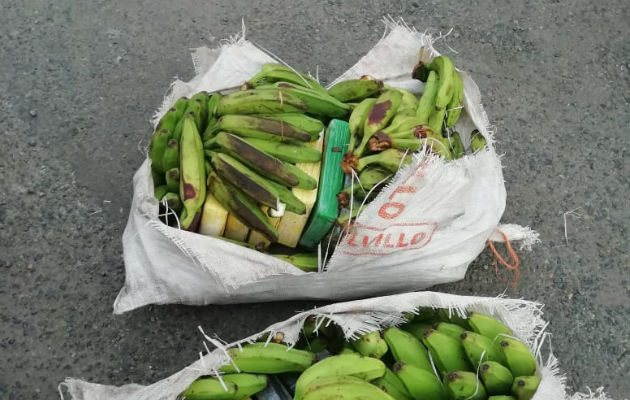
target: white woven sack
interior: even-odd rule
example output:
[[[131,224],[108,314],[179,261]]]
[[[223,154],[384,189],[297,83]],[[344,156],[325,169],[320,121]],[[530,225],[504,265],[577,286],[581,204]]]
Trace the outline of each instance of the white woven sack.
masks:
[[[470,262],[482,251],[488,239],[502,241],[498,228],[511,240],[522,240],[520,248],[527,248],[537,241],[537,234],[529,229],[515,225],[499,225],[504,209],[506,196],[500,160],[493,147],[493,139],[478,88],[468,74],[462,72],[465,90],[465,108],[457,127],[467,147],[471,130],[477,128],[488,139],[487,150],[447,163],[436,157],[417,155],[412,163],[399,171],[395,178],[359,216],[354,234],[346,235],[321,273],[306,273],[283,261],[256,251],[217,239],[169,227],[158,220],[158,202],[154,197],[150,169],[150,160],[146,160],[134,176],[134,197],[123,239],[126,281],[114,304],[114,313],[121,313],[144,305],[172,303],[198,304],[251,302],[297,299],[346,299],[419,290],[438,284],[462,279]],[[190,82],[175,81],[154,122],[180,97],[204,90],[211,92],[237,87],[257,72],[263,64],[275,60],[241,36],[217,49],[199,48],[192,52],[196,75]],[[405,88],[419,94],[423,85],[409,76],[423,46],[425,62],[436,55],[431,37],[397,23],[388,23],[385,36],[356,64],[337,80],[354,78],[367,74],[383,80],[389,85]],[[323,242],[321,252],[326,255],[328,244]]]
[[[263,331],[241,340],[224,346],[217,340],[203,334],[208,346],[218,346],[215,350],[205,355],[187,367],[167,378],[148,386],[143,386],[134,384],[118,387],[95,384],[76,379],[69,378],[60,384],[60,393],[68,393],[71,400],[173,400],[196,379],[203,375],[216,375],[219,367],[229,362],[225,349],[254,341],[268,332],[272,338],[276,333],[283,332],[285,343],[292,345],[296,342],[306,318],[310,316],[316,316],[318,323],[324,323],[324,316],[342,327],[347,339],[355,338],[360,334],[400,324],[404,321],[403,313],[414,312],[420,307],[449,308],[453,312],[462,315],[475,311],[491,315],[505,323],[513,332],[515,337],[525,342],[536,356],[538,363],[538,372],[542,378],[539,388],[532,400],[609,400],[601,388],[588,394],[578,393],[571,395],[566,394],[565,379],[558,369],[556,359],[550,351],[543,351],[543,345],[548,335],[545,331],[547,324],[542,317],[542,304],[516,299],[461,296],[432,292],[417,292],[339,303],[300,313],[289,319],[270,326]]]

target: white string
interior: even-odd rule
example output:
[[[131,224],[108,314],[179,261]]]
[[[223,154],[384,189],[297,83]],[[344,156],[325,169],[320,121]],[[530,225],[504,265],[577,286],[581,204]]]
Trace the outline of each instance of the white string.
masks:
[[[476,385],[475,392],[470,396],[465,399],[465,400],[469,400],[475,398],[479,390],[479,383],[480,385],[479,378],[479,373],[480,367],[482,363],[483,358],[486,352],[486,350],[484,350],[481,354],[476,373]]]

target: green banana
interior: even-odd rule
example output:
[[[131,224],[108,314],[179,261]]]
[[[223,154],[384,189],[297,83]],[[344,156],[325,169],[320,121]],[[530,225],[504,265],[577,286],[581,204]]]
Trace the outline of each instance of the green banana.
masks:
[[[313,163],[321,161],[322,157],[322,153],[315,149],[306,145],[302,142],[282,142],[260,139],[244,137],[243,140],[251,145],[268,154],[280,160],[291,163]]]
[[[268,178],[278,183],[288,186],[296,186],[300,183],[297,176],[290,172],[285,167],[285,163],[267,154],[236,136],[225,132],[221,132],[212,139],[221,149],[259,174]]]
[[[191,98],[187,103],[187,108],[185,112],[184,116],[191,115],[192,113],[198,131],[200,134],[204,132],[205,122],[202,118],[203,113],[205,110],[203,101],[198,98],[193,101]],[[175,139],[180,140],[180,132],[176,129],[173,136]],[[183,128],[183,120],[182,122],[182,130]]]
[[[447,400],[448,396],[444,389],[441,381],[436,377],[434,373],[412,365],[396,362],[393,366],[393,371],[396,375],[403,383],[408,392],[414,400],[432,399],[433,400]]]
[[[450,149],[455,160],[464,156],[466,152],[460,136],[458,132],[453,132],[447,139],[450,145]]]
[[[344,346],[340,352],[339,351],[338,355],[349,354],[359,354],[353,349],[355,348]]]
[[[493,343],[492,340],[482,335],[472,332],[467,331],[460,334],[461,341],[467,356],[475,369],[476,369],[482,361],[495,361],[504,364],[506,361],[497,344]]]
[[[517,400],[517,399],[511,396],[503,395],[493,395],[495,396],[491,396],[486,400]]]
[[[482,150],[486,147],[486,140],[484,136],[476,129],[471,133],[471,142],[470,147],[472,152],[474,153],[478,152]]]
[[[426,322],[411,322],[405,324],[401,326],[401,330],[402,329],[414,335],[416,338],[421,339],[426,331],[432,329],[431,324]]]
[[[405,138],[423,138],[429,136],[436,136],[427,125],[421,123],[420,119],[414,116],[404,115],[396,115],[388,126],[380,131],[392,137]]]
[[[391,396],[395,400],[412,400],[411,396],[407,390],[404,384],[393,371],[388,368],[386,368],[385,374],[381,377],[372,382],[372,383]]]
[[[244,374],[230,374],[222,375],[221,379],[225,385],[225,389],[218,378],[212,377],[200,378],[195,381],[183,392],[179,396],[179,398],[190,400],[240,400],[256,393],[264,389],[267,385],[267,377],[264,375]]]
[[[221,178],[231,183],[260,204],[263,204],[275,209],[279,209],[279,202],[285,203],[287,210],[300,215],[305,213],[306,207],[291,191],[286,188],[264,178],[234,158],[224,153],[211,153],[211,163],[213,168]]]
[[[502,337],[499,343],[499,347],[505,358],[505,363],[515,377],[520,376],[525,376],[534,375],[537,367],[536,360],[527,346],[522,342],[510,337]]]
[[[260,342],[242,345],[240,349],[239,347],[227,349],[232,362],[225,365],[220,368],[220,372],[229,373],[237,372],[234,366],[235,364],[241,372],[252,373],[273,374],[289,372],[300,372],[304,371],[312,365],[315,360],[315,354],[304,350],[292,349],[283,344],[273,343],[261,343]]]
[[[311,140],[317,140],[321,132],[325,129],[325,125],[320,120],[301,113],[277,113],[279,114],[253,115],[269,119],[285,122],[289,124],[293,127],[302,131],[309,133],[311,137]]]
[[[348,210],[344,212],[340,213],[340,214],[336,220],[336,222],[341,228],[343,230],[347,228],[347,225],[351,219],[354,220],[357,216],[359,214],[364,211],[367,205],[357,206],[352,207],[352,213]]]
[[[308,112],[308,104],[304,101],[291,95],[282,89],[276,88],[270,89],[258,89],[239,91],[221,97],[217,106],[217,116],[223,116],[229,114],[263,114]]]
[[[451,310],[443,308],[444,309],[439,309],[437,313],[438,317],[441,321],[446,322],[452,323],[460,326],[466,330],[471,330],[467,319],[460,316],[455,310]]]
[[[201,209],[206,197],[206,176],[203,146],[192,115],[189,114],[184,117],[180,147],[180,197],[183,203],[183,210],[180,219],[181,228],[185,230],[196,231],[201,215]]]
[[[485,400],[487,396],[485,389],[482,383],[474,373],[466,371],[454,371],[447,374],[444,380],[444,385],[452,400]]]
[[[402,95],[400,104],[396,112],[396,116],[415,116],[419,104],[418,100],[414,94],[404,89],[400,88],[393,88],[389,87],[386,89],[391,89],[399,91]]]
[[[442,131],[444,124],[444,120],[446,113],[446,109],[442,109],[431,114],[429,118],[428,124],[432,130],[436,133],[441,136],[442,135]]]
[[[333,399],[342,400],[395,400],[377,387],[361,379],[350,376],[334,376],[321,379],[314,382],[308,387],[301,399],[308,400],[329,400]],[[294,399],[298,399],[297,395]]]
[[[465,329],[460,326],[456,324],[445,322],[439,322],[434,325],[434,329],[451,337],[457,340],[460,340],[460,335],[465,332]]]
[[[329,357],[314,364],[303,372],[298,379],[295,390],[294,399],[299,400],[303,398],[308,386],[322,378],[344,376],[351,376],[368,381],[376,379],[383,376],[385,372],[385,364],[381,361],[375,358],[367,357],[357,354],[344,354]]]
[[[200,104],[200,108],[199,113],[200,124],[198,127],[200,133],[204,132],[208,121],[208,108],[209,94],[205,91],[201,91],[192,96],[189,101],[192,102],[196,102]]]
[[[270,241],[275,242],[278,240],[278,232],[276,227],[270,223],[270,222],[261,210],[257,203],[234,186],[230,186],[221,180],[214,171],[208,176],[208,189],[221,205],[237,217],[242,222],[251,228],[264,234]]]
[[[304,142],[308,142],[312,140],[311,134],[308,132],[295,127],[289,123],[282,121],[270,119],[263,116],[233,115],[225,115],[220,118],[215,126],[216,131],[227,131],[241,137],[262,139],[276,141],[282,141],[288,139],[292,139]]]
[[[217,131],[215,127],[218,121],[217,114],[217,110],[218,104],[221,98],[221,94],[217,92],[211,95],[207,102],[207,122],[206,127],[202,136],[204,143],[213,137],[213,136]]]
[[[435,107],[435,100],[438,90],[439,86],[439,82],[437,74],[435,71],[430,71],[427,78],[423,93],[420,98],[416,112],[416,117],[420,120],[422,124],[428,124],[429,118],[431,114]]]
[[[295,165],[289,163],[285,163],[284,166],[291,174],[295,175],[298,179],[298,183],[296,187],[308,190],[316,189],[318,185],[318,181],[309,175],[305,172],[299,167]]]
[[[345,102],[353,102],[360,101],[377,93],[383,88],[383,82],[366,75],[365,75],[358,79],[352,79],[339,82],[328,89],[328,94],[340,101]]]
[[[353,155],[360,157],[363,153],[369,141],[373,134],[385,127],[394,116],[402,100],[402,94],[396,90],[387,90],[378,97],[376,102],[371,109],[365,121],[364,126],[362,139],[360,143],[353,152]]]
[[[301,99],[307,106],[306,112],[310,114],[323,116],[331,118],[343,118],[348,114],[350,107],[346,104],[325,93],[318,92],[304,87],[294,86],[282,83],[277,83],[278,87],[283,91],[283,97],[285,93],[298,99]]]
[[[274,257],[281,259],[294,265],[300,269],[306,272],[318,272],[318,258],[316,253],[303,253],[301,254],[295,254],[287,255],[277,254],[273,254]]]
[[[414,137],[404,138],[392,137],[382,132],[377,132],[369,139],[368,148],[373,152],[377,152],[392,148],[403,150],[417,151],[426,143],[426,139],[418,139]]]
[[[494,341],[497,335],[513,335],[512,331],[502,323],[494,318],[484,314],[473,312],[468,319],[468,323],[473,331],[486,337]]]
[[[454,69],[453,86],[453,94],[450,102],[447,107],[447,112],[446,127],[453,127],[457,122],[461,113],[463,107],[464,101],[463,81],[461,75]]]
[[[437,314],[438,310],[430,307],[421,307],[417,309],[414,319],[415,322],[432,322],[437,318]]]
[[[162,185],[154,187],[154,195],[156,199],[160,200],[168,193],[168,189],[166,185]]]
[[[178,194],[173,192],[169,192],[164,195],[162,199],[166,201],[168,208],[178,213],[180,212],[182,208],[182,204]]]
[[[181,96],[175,103],[171,109],[175,109],[176,113],[176,119],[179,120],[185,115],[185,111],[188,105],[188,101],[189,99],[185,96]]]
[[[517,400],[529,400],[533,397],[537,390],[541,380],[540,376],[517,376],[514,380],[511,390]]]
[[[383,336],[393,356],[396,361],[411,365],[428,371],[433,372],[432,366],[428,356],[427,350],[422,344],[419,339],[412,334],[403,330],[393,327],[391,327],[384,331]]]
[[[148,153],[151,160],[151,166],[153,170],[159,173],[164,173],[165,171],[163,164],[164,153],[166,149],[170,134],[169,130],[165,128],[161,128],[156,131],[153,135],[150,142],[149,149]]]
[[[388,346],[385,340],[383,340],[379,331],[374,331],[363,335],[359,338],[351,342],[353,346],[362,356],[371,357],[379,359],[388,351]]]
[[[428,80],[429,71],[433,71],[437,72],[439,83],[433,112],[445,110],[450,102],[453,95],[453,84],[455,68],[449,57],[441,55],[435,58],[427,64],[424,64],[421,60],[414,68],[413,77],[424,82]]]
[[[168,170],[165,174],[165,179],[168,190],[173,193],[179,193],[180,179],[180,173],[179,168],[173,168]]]
[[[358,174],[359,182],[347,186],[337,194],[338,207],[341,208],[348,206],[352,194],[356,198],[364,198],[370,190],[379,184],[384,185],[390,181],[393,174],[389,171],[378,168],[374,168],[366,167]],[[376,190],[371,193],[378,193]]]
[[[174,139],[179,142],[181,138],[183,123],[184,118],[182,117],[176,124],[171,136]]]
[[[167,171],[173,168],[179,168],[179,142],[175,139],[169,139],[165,148],[162,162],[162,166],[166,172]]]
[[[327,93],[326,89],[321,86],[316,80],[307,75],[296,71],[282,64],[274,63],[263,64],[260,72],[253,76],[247,83],[249,86],[254,87],[271,84],[277,82],[288,82],[323,93]]]
[[[181,117],[179,115],[179,111],[173,107],[168,110],[160,120],[157,125],[155,131],[160,131],[158,130],[165,129],[169,131],[169,132],[173,132],[178,121]]]
[[[434,363],[440,371],[444,375],[452,371],[472,371],[473,369],[466,356],[463,346],[458,340],[454,339],[449,336],[435,330],[432,329],[425,331],[422,341],[429,351],[432,359]]]
[[[514,379],[509,369],[497,362],[491,361],[487,361],[480,364],[479,373],[486,389],[487,393],[491,395],[497,395],[509,393]]]
[[[357,170],[362,171],[367,165],[376,164],[383,168],[395,173],[400,168],[412,162],[412,157],[401,150],[395,149],[388,149],[378,153],[360,158],[357,164]]]
[[[354,149],[357,140],[363,136],[363,131],[365,123],[370,111],[378,99],[372,98],[366,98],[357,105],[352,111],[348,121],[350,132],[350,141],[346,152],[351,153]]]
[[[165,185],[165,175],[158,172],[153,169],[151,169],[152,178],[154,187]]]
[[[325,337],[321,336],[312,339],[303,344],[305,344],[305,345],[304,349],[316,354],[324,350],[326,350],[328,343],[328,339]]]

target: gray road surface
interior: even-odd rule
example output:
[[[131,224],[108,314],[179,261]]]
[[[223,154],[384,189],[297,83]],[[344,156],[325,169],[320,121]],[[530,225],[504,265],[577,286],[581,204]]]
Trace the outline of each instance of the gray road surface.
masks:
[[[0,19],[0,173],[3,188],[0,202],[0,399],[55,399],[57,383],[69,375],[107,384],[149,383],[174,373],[197,357],[201,342],[197,324],[231,341],[315,304],[300,302],[213,307],[151,306],[122,316],[112,316],[110,307],[124,279],[120,239],[131,201],[131,176],[144,159],[138,148],[151,134],[148,121],[174,76],[189,79],[192,75],[189,47],[214,46],[241,29],[241,17],[246,20],[248,37],[300,69],[311,70],[318,64],[320,77],[329,81],[351,65],[383,35],[382,15],[404,16],[408,24],[434,33],[454,31],[439,47],[473,75],[481,89],[489,116],[496,127],[508,193],[505,221],[530,225],[539,231],[543,242],[528,254],[521,254],[522,276],[518,289],[507,288],[506,295],[544,302],[556,353],[573,389],[603,386],[617,399],[630,395],[630,347],[628,234],[630,211],[629,124],[630,14],[627,1],[517,1],[499,2],[419,1],[231,2],[205,1],[28,1],[4,2]],[[507,286],[493,277],[491,252],[487,251],[471,267],[465,281],[436,289],[463,294],[498,295]],[[568,216],[566,241],[563,213],[575,209],[580,216]]]

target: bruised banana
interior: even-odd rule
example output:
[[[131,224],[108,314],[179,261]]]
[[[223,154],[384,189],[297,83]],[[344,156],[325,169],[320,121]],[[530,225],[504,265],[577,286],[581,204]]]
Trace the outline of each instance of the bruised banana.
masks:
[[[321,379],[314,382],[307,388],[302,399],[307,400],[329,400],[333,399],[342,400],[395,400],[392,397],[377,387],[361,379],[350,376],[334,376]],[[293,398],[298,400],[298,397]]]
[[[365,75],[358,79],[352,79],[340,82],[334,85],[328,90],[328,94],[342,102],[357,102],[369,97],[379,92],[383,87],[383,82],[366,75]]]
[[[367,357],[357,354],[343,354],[329,357],[314,364],[303,372],[298,379],[295,390],[294,399],[299,400],[303,398],[308,386],[322,378],[344,376],[350,376],[367,381],[373,380],[383,376],[385,372],[385,364],[381,361],[375,358]]]
[[[291,163],[313,163],[321,161],[322,157],[322,153],[319,151],[300,142],[282,142],[260,139],[244,137],[243,140],[251,145],[268,154],[280,160]]]
[[[220,379],[215,377],[201,378],[193,382],[185,391],[180,394],[179,398],[190,400],[240,400],[256,393],[264,389],[267,385],[267,375],[244,374],[229,374],[221,375]]]
[[[422,341],[429,351],[432,359],[434,363],[443,375],[453,371],[473,371],[472,366],[468,360],[462,345],[458,340],[454,339],[449,336],[435,330],[431,329],[425,332]]]
[[[512,374],[506,367],[499,363],[492,361],[486,361],[479,366],[479,373],[486,389],[487,393],[491,395],[497,395],[509,393],[514,379]]]
[[[336,223],[340,226],[342,230],[346,229],[350,220],[354,220],[357,216],[359,214],[363,212],[368,205],[362,205],[360,206],[354,206],[350,212],[350,210],[346,210],[340,214],[336,220]]]
[[[487,396],[485,389],[482,383],[475,373],[466,371],[455,371],[448,373],[444,379],[444,385],[452,400],[485,400]]]
[[[166,171],[163,164],[164,154],[166,150],[168,143],[170,135],[170,131],[165,128],[159,128],[153,135],[150,142],[149,149],[148,153],[151,160],[151,168],[158,173],[162,174]]]
[[[222,153],[217,153],[207,152],[211,154],[211,164],[219,176],[238,188],[257,202],[278,210],[280,209],[280,202],[285,203],[287,210],[300,215],[305,212],[306,206],[286,188],[266,179],[250,169],[245,165],[229,155]]]
[[[307,351],[290,348],[283,344],[273,343],[251,343],[237,347],[228,349],[228,354],[231,359],[231,362],[221,367],[220,371],[226,373],[231,373],[236,372],[235,365],[241,372],[252,373],[273,374],[289,372],[302,372],[311,366],[315,359],[315,354]]]
[[[388,352],[388,346],[385,340],[383,340],[379,331],[374,331],[363,335],[357,339],[351,342],[353,346],[357,352],[364,356],[369,357],[380,359],[384,355]]]
[[[439,86],[437,74],[435,71],[430,71],[427,78],[424,89],[423,93],[420,98],[416,112],[416,117],[420,120],[422,124],[428,124],[429,118],[431,114],[435,107],[435,100]]]
[[[299,186],[300,181],[297,176],[292,173],[285,167],[285,163],[269,155],[238,137],[229,133],[221,132],[212,140],[224,151],[256,172],[274,181],[287,186]]]
[[[358,176],[359,182],[349,185],[337,194],[338,208],[344,208],[350,203],[351,197],[365,198],[370,191],[377,185],[383,185],[387,183],[393,175],[390,171],[385,170],[378,168],[368,168],[363,169]]]
[[[499,346],[490,339],[482,335],[473,332],[465,331],[460,336],[461,342],[468,358],[475,369],[476,369],[482,361],[495,361],[504,364],[506,362],[505,358],[499,349]]]
[[[356,143],[358,139],[362,138],[365,122],[370,111],[376,102],[377,99],[373,98],[367,98],[363,100],[353,109],[348,121],[350,133],[350,141],[346,152],[351,153],[354,149]]]
[[[196,231],[201,215],[201,209],[206,196],[206,175],[203,145],[192,115],[186,115],[183,122],[182,135],[180,145],[180,195],[183,205],[183,210],[180,219],[180,227],[185,230]]]
[[[229,186],[219,178],[215,171],[208,176],[208,189],[215,199],[226,209],[231,213],[237,216],[240,220],[251,228],[265,235],[270,241],[275,242],[278,240],[278,232],[275,226],[272,225],[260,209],[257,203],[234,186]]]
[[[342,118],[346,116],[350,110],[350,106],[325,93],[321,93],[304,87],[292,87],[282,86],[282,82],[277,85],[281,87],[283,95],[286,93],[294,97],[302,100],[306,105],[306,112],[310,114],[325,116],[331,118]]]
[[[368,148],[373,152],[377,152],[392,148],[396,149],[416,151],[420,149],[426,143],[426,139],[418,139],[414,137],[404,138],[392,137],[382,132],[376,132],[370,139],[368,143]]]
[[[277,82],[287,82],[311,89],[321,93],[327,93],[326,89],[321,86],[316,80],[307,75],[296,71],[285,65],[277,63],[269,63],[263,65],[260,72],[253,76],[247,83],[248,86],[254,87],[271,84]]]
[[[276,114],[258,115],[265,118],[284,122],[299,130],[309,133],[311,137],[311,140],[316,140],[319,136],[319,135],[325,128],[324,124],[320,120],[301,113],[280,113]]]
[[[167,171],[165,175],[165,179],[168,190],[173,193],[179,193],[179,189],[180,173],[179,168],[172,168]]]
[[[528,347],[522,342],[510,337],[503,337],[500,339],[499,346],[500,350],[505,358],[505,364],[510,370],[515,377],[520,376],[528,376],[532,375],[536,372],[537,364],[535,359]]]
[[[393,366],[393,371],[396,375],[403,383],[411,397],[416,400],[428,399],[437,400],[447,400],[448,398],[441,381],[436,377],[434,373],[418,367],[400,362],[396,362]]]
[[[362,171],[367,165],[376,164],[383,168],[395,173],[400,168],[412,162],[412,158],[411,155],[407,155],[406,152],[396,149],[388,149],[379,153],[363,157],[358,160],[357,167],[357,171]]]
[[[234,92],[221,98],[217,106],[217,115],[222,116],[230,114],[262,114],[285,113],[303,113],[308,111],[308,106],[306,102],[289,94],[289,93],[277,88],[260,90],[256,89]]]
[[[365,121],[362,139],[360,143],[353,152],[354,156],[359,157],[362,155],[372,135],[386,126],[394,116],[402,100],[402,94],[396,90],[385,90],[377,99],[375,103],[372,107]]]
[[[220,131],[226,131],[245,138],[254,138],[275,141],[280,141],[290,139],[305,142],[310,142],[313,138],[310,132],[302,130],[287,122],[271,119],[264,116],[232,115],[223,115],[214,126],[215,134]]]
[[[541,380],[540,376],[519,376],[514,379],[511,390],[513,395],[515,396],[517,400],[529,400],[533,397],[537,390]]]
[[[383,336],[395,360],[399,362],[417,367],[433,373],[433,369],[426,349],[422,344],[419,339],[410,333],[394,327],[391,327],[384,331]]]
[[[412,400],[411,396],[407,390],[404,384],[393,371],[387,368],[383,377],[379,378],[372,383],[383,391],[390,395],[394,400]]]

